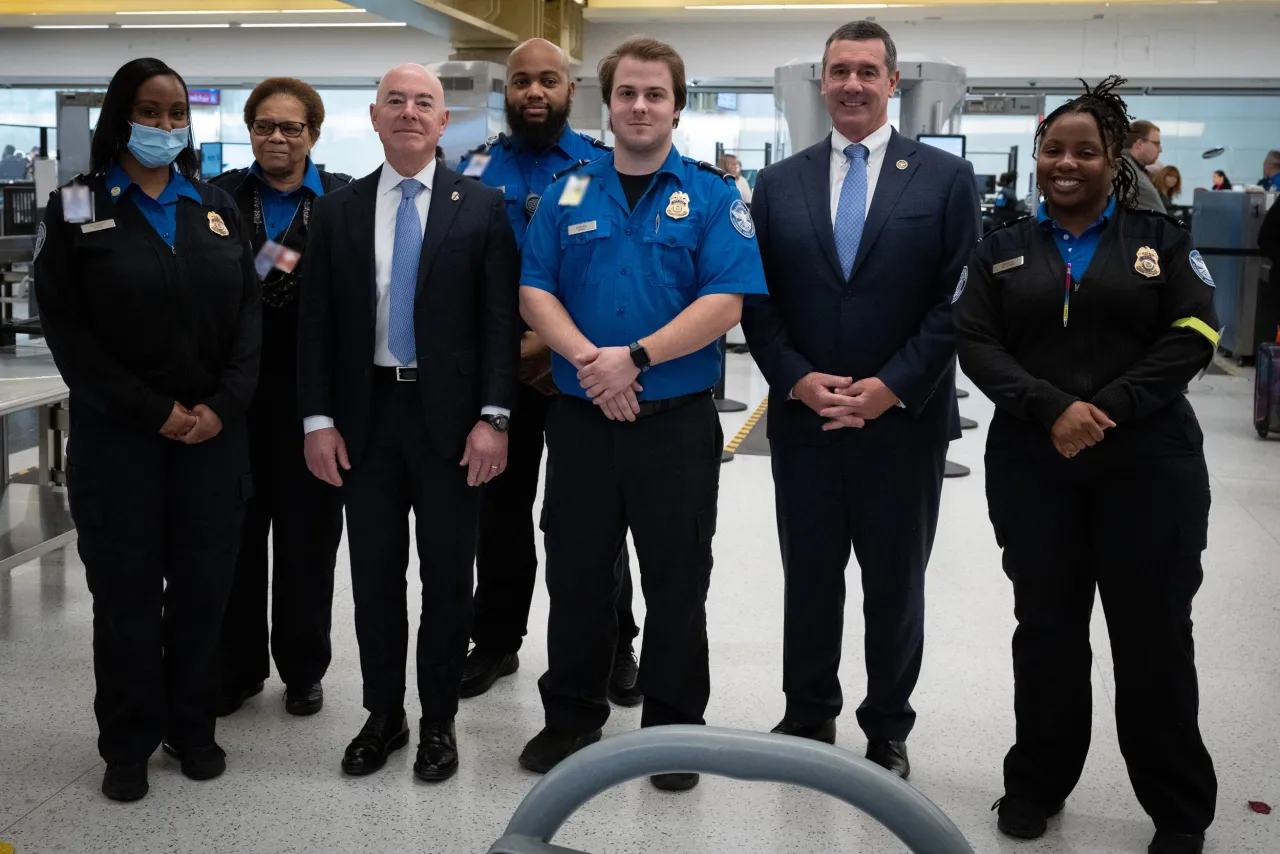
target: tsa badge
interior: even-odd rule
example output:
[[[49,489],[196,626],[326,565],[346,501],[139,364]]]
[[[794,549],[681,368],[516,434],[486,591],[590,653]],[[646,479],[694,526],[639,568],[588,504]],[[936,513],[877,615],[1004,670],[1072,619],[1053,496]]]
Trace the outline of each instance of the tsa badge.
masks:
[[[210,231],[221,237],[225,238],[229,236],[229,232],[223,220],[218,213],[210,211],[207,215]]]
[[[1160,275],[1159,259],[1157,253],[1151,247],[1142,247],[1137,252],[1134,268],[1137,273],[1147,278],[1152,278]]]
[[[670,218],[678,220],[685,218],[689,215],[689,209],[690,197],[685,193],[681,191],[674,191],[669,198],[669,203],[666,209],[666,213]]]

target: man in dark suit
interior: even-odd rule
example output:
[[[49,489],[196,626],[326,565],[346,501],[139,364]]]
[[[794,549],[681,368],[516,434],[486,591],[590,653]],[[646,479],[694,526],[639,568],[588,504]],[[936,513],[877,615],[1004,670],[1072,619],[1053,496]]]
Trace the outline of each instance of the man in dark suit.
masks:
[[[423,592],[416,670],[422,713],[415,777],[431,781],[452,777],[458,764],[454,721],[470,629],[472,582],[479,486],[502,473],[506,463],[508,417],[517,392],[519,258],[501,194],[447,169],[435,159],[436,145],[449,120],[440,81],[420,65],[404,65],[387,72],[370,115],[383,144],[386,161],[377,171],[315,202],[311,247],[304,260],[299,353],[299,381],[307,463],[313,474],[345,492],[355,612],[368,722],[346,750],[341,766],[353,776],[375,772],[410,738],[404,704],[407,634],[408,510],[414,510]]]
[[[821,88],[835,127],[832,136],[760,173],[752,203],[770,297],[744,307],[743,325],[752,354],[771,386],[769,430],[782,557],[786,576],[784,672],[785,717],[774,731],[833,743],[843,700],[838,679],[845,599],[845,571],[852,547],[863,575],[867,687],[857,718],[869,741],[867,757],[902,777],[910,774],[905,742],[916,718],[908,700],[918,677],[923,647],[924,573],[935,533],[947,443],[960,435],[954,390],[954,336],[949,302],[979,233],[979,209],[972,168],[959,158],[900,136],[887,122],[887,104],[899,80],[895,45],[883,27],[862,20],[841,27],[827,40]]]

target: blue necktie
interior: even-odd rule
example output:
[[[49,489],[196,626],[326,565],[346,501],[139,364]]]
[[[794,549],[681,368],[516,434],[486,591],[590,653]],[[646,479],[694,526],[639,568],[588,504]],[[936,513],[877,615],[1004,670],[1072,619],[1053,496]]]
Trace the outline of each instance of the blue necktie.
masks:
[[[860,144],[851,144],[844,149],[844,153],[849,160],[849,167],[842,186],[838,204],[834,232],[838,257],[846,280],[850,276],[857,254],[865,222],[868,181],[866,166],[867,148]]]
[[[415,179],[408,178],[398,184],[403,196],[397,211],[389,296],[389,316],[388,339],[390,351],[403,366],[416,360],[416,345],[414,325],[414,309],[419,261],[422,249],[423,231],[414,199],[425,186]]]

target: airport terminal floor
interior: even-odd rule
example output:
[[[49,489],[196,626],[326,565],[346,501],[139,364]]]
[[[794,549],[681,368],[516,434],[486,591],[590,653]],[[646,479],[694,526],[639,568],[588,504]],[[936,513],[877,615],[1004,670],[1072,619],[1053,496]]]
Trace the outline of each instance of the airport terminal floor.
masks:
[[[333,624],[334,654],[323,712],[306,719],[286,715],[278,679],[218,727],[218,740],[228,753],[228,773],[211,782],[190,782],[160,750],[150,761],[151,795],[135,805],[104,800],[92,707],[91,603],[81,562],[72,546],[0,576],[0,840],[21,854],[56,852],[486,852],[537,778],[515,762],[521,747],[543,724],[536,680],[545,667],[546,594],[540,582],[519,671],[479,698],[465,701],[457,721],[462,770],[443,785],[418,784],[411,773],[413,750],[397,751],[382,771],[366,778],[344,777],[338,766],[346,741],[364,719],[346,549],[341,551]],[[1001,763],[1014,732],[1011,668],[1012,594],[986,514],[981,450],[993,407],[976,393],[961,402],[962,413],[982,425],[951,445],[950,458],[974,468],[971,477],[946,481],[939,531],[928,574],[925,665],[913,702],[920,716],[910,743],[914,785],[953,819],[977,853],[1018,854],[1144,852],[1152,832],[1125,773],[1114,721],[1112,670],[1101,607],[1094,608],[1094,714],[1092,747],[1082,780],[1043,839],[1023,844],[1000,836],[990,806],[1002,793]],[[1280,445],[1258,440],[1250,423],[1252,378],[1249,369],[1192,381],[1189,394],[1203,426],[1213,497],[1204,585],[1194,603],[1202,729],[1221,781],[1215,821],[1204,851],[1225,854],[1280,852],[1280,822],[1251,809],[1250,801],[1280,805],[1280,674],[1274,660],[1280,645],[1280,576],[1275,572],[1280,541]],[[708,778],[690,793],[666,793],[638,780],[605,792],[573,816],[554,841],[582,851],[735,854],[750,852],[890,852],[907,850],[878,824],[837,800],[789,786]],[[723,468],[709,614],[712,684],[709,724],[766,732],[781,717],[782,580],[768,457],[740,454]],[[861,593],[851,567],[841,676],[847,703],[836,744],[861,756],[866,744],[851,712],[863,688]],[[735,434],[765,395],[764,382],[748,356],[732,355],[727,396],[749,402],[747,412],[722,416],[727,437]],[[614,708],[605,738],[637,728],[641,711]]]

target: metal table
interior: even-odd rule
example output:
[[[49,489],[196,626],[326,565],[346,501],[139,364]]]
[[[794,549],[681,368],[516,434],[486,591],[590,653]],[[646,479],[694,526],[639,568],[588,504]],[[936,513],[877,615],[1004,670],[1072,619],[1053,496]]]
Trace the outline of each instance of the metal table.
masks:
[[[74,541],[76,534],[70,515],[65,486],[65,468],[63,437],[67,430],[67,389],[46,346],[41,341],[0,348],[0,473],[4,491],[0,503],[0,573]],[[8,430],[8,415],[34,408],[38,414],[39,460],[35,483],[10,482]]]

